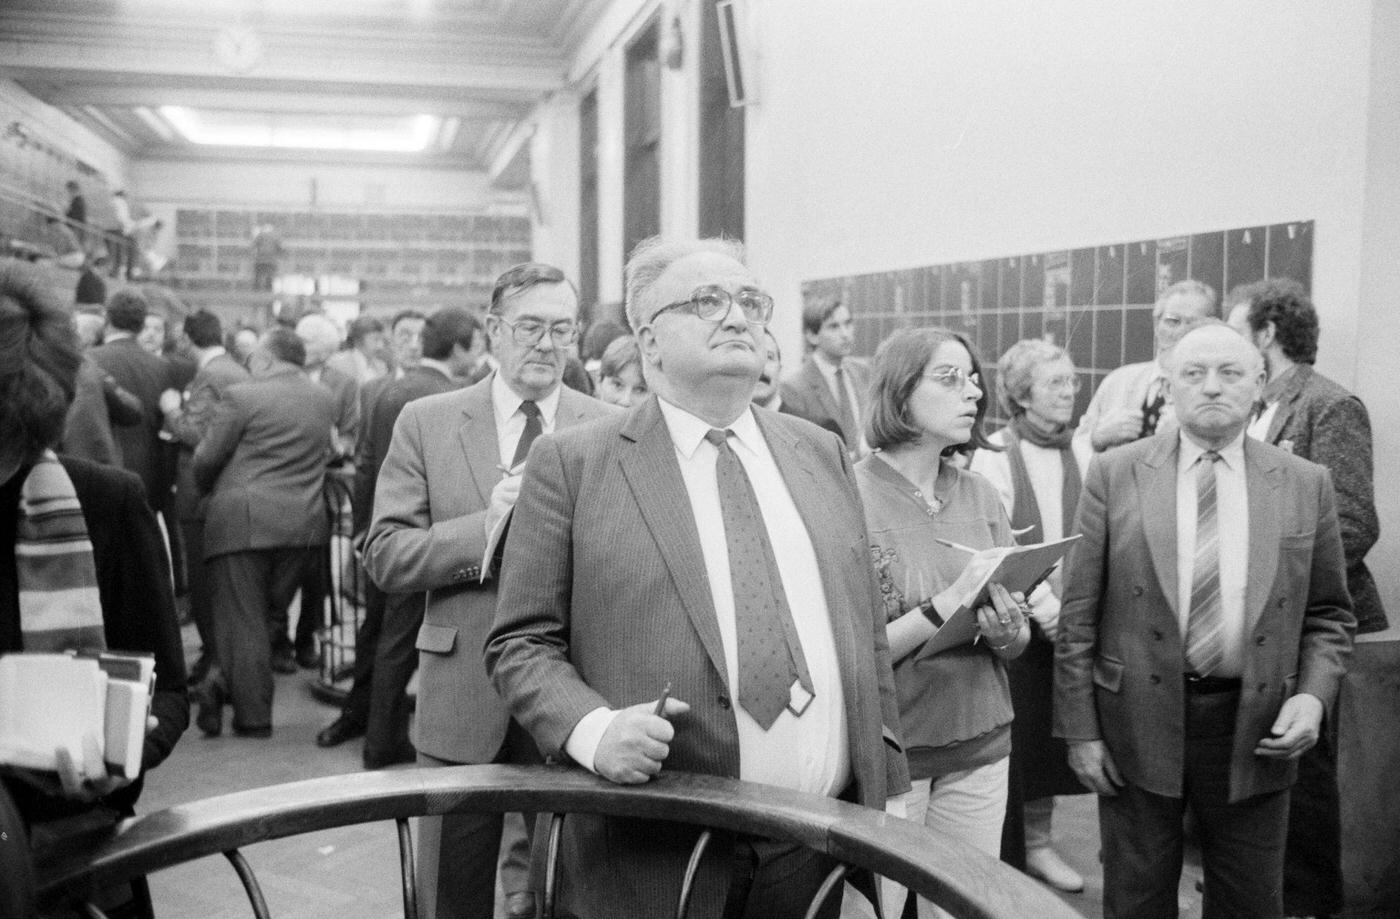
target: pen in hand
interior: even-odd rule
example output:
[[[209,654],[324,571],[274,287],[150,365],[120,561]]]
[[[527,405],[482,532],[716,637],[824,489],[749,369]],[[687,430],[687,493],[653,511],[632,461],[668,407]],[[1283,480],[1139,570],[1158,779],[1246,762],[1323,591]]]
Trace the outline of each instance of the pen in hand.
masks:
[[[672,690],[672,684],[669,680],[664,687],[661,695],[656,704],[653,714],[658,717],[664,717],[665,706]]]

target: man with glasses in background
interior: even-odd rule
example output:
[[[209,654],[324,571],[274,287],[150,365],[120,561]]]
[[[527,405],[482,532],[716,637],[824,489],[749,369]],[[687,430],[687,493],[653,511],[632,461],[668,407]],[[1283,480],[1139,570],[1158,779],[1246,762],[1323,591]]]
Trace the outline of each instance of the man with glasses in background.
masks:
[[[1189,279],[1174,283],[1161,292],[1154,307],[1155,356],[1153,360],[1125,365],[1112,371],[1103,379],[1080,420],[1074,436],[1078,449],[1090,444],[1095,453],[1153,435],[1161,424],[1164,430],[1175,425],[1175,419],[1167,404],[1169,394],[1167,366],[1172,349],[1185,334],[1205,319],[1217,316],[1217,295],[1214,289],[1200,281]]]
[[[502,566],[500,600],[485,656],[494,683],[549,760],[570,760],[618,784],[644,783],[664,769],[768,783],[883,808],[887,794],[908,790],[888,649],[861,506],[840,439],[798,418],[749,406],[765,360],[763,334],[774,306],[742,262],[742,245],[729,239],[675,241],[657,237],[639,243],[627,266],[626,312],[639,343],[651,397],[622,416],[540,439],[530,457]],[[582,917],[671,916],[698,827],[572,813],[564,823],[557,893],[560,914]],[[832,864],[823,854],[772,840],[724,833],[698,862],[690,916],[801,917]],[[818,916],[835,916],[840,898],[830,898]]]
[[[568,347],[578,336],[577,290],[558,268],[530,262],[508,269],[495,283],[485,324],[498,371],[469,388],[412,401],[400,413],[376,486],[373,516],[365,546],[365,565],[370,576],[385,592],[427,592],[424,620],[418,634],[420,684],[414,742],[422,766],[539,761],[533,742],[512,720],[488,678],[480,655],[496,608],[496,583],[487,557],[488,535],[514,505],[529,448],[537,436],[603,416],[616,409],[560,385]],[[418,870],[420,917],[477,917],[493,915],[497,853],[501,846],[501,815],[456,814],[419,821]],[[514,816],[502,884],[509,916],[535,916],[535,901],[526,884],[527,848],[518,818]]]

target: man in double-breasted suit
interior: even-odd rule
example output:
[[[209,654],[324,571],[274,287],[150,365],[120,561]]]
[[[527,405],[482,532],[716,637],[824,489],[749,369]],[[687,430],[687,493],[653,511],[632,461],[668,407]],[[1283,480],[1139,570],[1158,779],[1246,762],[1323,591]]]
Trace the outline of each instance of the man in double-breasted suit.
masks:
[[[500,370],[468,389],[409,402],[399,415],[376,485],[373,517],[364,549],[366,570],[380,588],[389,593],[428,592],[422,625],[417,634],[420,681],[414,742],[421,764],[442,765],[538,760],[538,755],[490,684],[481,656],[496,605],[496,579],[483,577],[488,530],[514,506],[526,453],[535,436],[600,417],[612,408],[560,385],[567,348],[577,337],[578,302],[574,287],[556,267],[528,263],[508,270],[496,283],[485,325]],[[419,822],[418,865],[420,915],[426,917],[491,916],[502,822],[500,815],[451,815]],[[509,842],[517,852],[502,875],[509,913],[533,917],[536,907],[526,883],[520,831]]]
[[[1328,468],[1335,489],[1340,531],[1358,634],[1385,630],[1387,619],[1378,588],[1364,558],[1379,536],[1379,521],[1374,501],[1371,427],[1366,407],[1358,397],[1313,369],[1320,332],[1315,307],[1303,286],[1292,279],[1267,279],[1230,292],[1229,324],[1262,351],[1267,374],[1261,412],[1249,429],[1250,435]],[[1290,794],[1289,838],[1285,854],[1284,895],[1286,914],[1328,916],[1342,912],[1344,904],[1341,856],[1340,797],[1337,782],[1336,721],[1299,763],[1299,777]]]
[[[780,384],[781,411],[798,416],[840,434],[851,456],[863,455],[862,439],[863,421],[868,399],[869,370],[864,364],[850,356],[854,346],[853,320],[847,307],[837,301],[811,303],[804,307],[802,320],[804,336],[810,349],[797,373]]]
[[[1099,793],[1105,876],[1104,916],[1133,919],[1176,916],[1184,810],[1196,815],[1205,869],[1205,917],[1282,917],[1282,863],[1290,785],[1297,774],[1297,759],[1317,741],[1324,712],[1336,695],[1354,629],[1332,488],[1327,470],[1245,436],[1245,427],[1263,383],[1260,354],[1217,319],[1184,335],[1172,356],[1169,384],[1180,431],[1167,431],[1100,455],[1089,466],[1075,526],[1083,536],[1069,562],[1057,649],[1055,734],[1068,740],[1070,763],[1086,786]]]
[[[196,483],[209,493],[203,546],[211,587],[217,658],[234,708],[233,729],[239,735],[261,737],[270,735],[273,685],[269,631],[278,612],[285,609],[297,587],[308,558],[326,546],[331,530],[322,490],[336,408],[332,395],[303,374],[304,347],[293,331],[277,327],[264,334],[248,362],[253,379],[227,387],[208,432],[196,448],[193,464]],[[207,735],[220,733],[223,683],[215,679],[200,687],[198,725]]]
[[[191,682],[200,683],[216,659],[212,595],[204,554],[204,529],[208,498],[196,485],[193,468],[194,452],[211,425],[224,393],[228,388],[249,378],[248,371],[228,354],[222,345],[222,325],[217,315],[201,309],[184,321],[184,332],[194,349],[197,371],[183,394],[173,390],[162,393],[161,404],[167,427],[179,444],[175,508],[185,545],[190,614],[196,625],[202,645],[200,656],[191,670]]]
[[[505,554],[500,600],[486,655],[493,681],[549,759],[570,760],[617,783],[642,783],[662,769],[747,779],[883,807],[887,795],[908,789],[888,652],[863,519],[847,456],[838,438],[799,419],[748,406],[764,360],[763,328],[771,317],[772,299],[758,289],[733,240],[671,241],[653,237],[636,248],[628,267],[627,317],[637,333],[652,397],[625,415],[542,438],[532,451]],[[671,916],[696,828],[571,814],[565,822],[558,897],[560,916]],[[766,840],[728,838],[711,845],[699,869],[689,916],[719,917],[728,898],[745,915],[776,919],[803,915],[829,864],[814,852]],[[748,652],[765,628],[775,656],[756,662]],[[673,691],[660,716],[653,711],[667,683]]]

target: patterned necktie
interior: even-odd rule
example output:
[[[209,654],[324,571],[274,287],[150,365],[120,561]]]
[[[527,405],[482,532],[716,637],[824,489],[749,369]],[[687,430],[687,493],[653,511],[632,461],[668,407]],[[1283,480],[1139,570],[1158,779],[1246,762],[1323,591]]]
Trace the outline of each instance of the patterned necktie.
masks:
[[[1219,577],[1220,571],[1220,551],[1217,522],[1216,462],[1221,458],[1216,451],[1205,451],[1198,460],[1196,466],[1197,506],[1197,524],[1190,611],[1188,618],[1186,642],[1186,660],[1191,671],[1202,676],[1210,675],[1222,662],[1224,655],[1222,638],[1223,622]]]
[[[518,442],[510,468],[514,469],[524,462],[531,446],[534,441],[542,432],[542,425],[540,409],[534,401],[526,400],[521,403],[520,410],[526,417],[526,422],[522,433]]]
[[[717,448],[716,474],[722,518],[726,536],[735,609],[738,662],[738,701],[763,729],[767,730],[786,707],[799,717],[807,706],[797,709],[789,705],[791,684],[798,680],[809,695],[814,691],[759,505],[745,469],[727,441],[729,430],[711,429],[705,438]]]
[[[838,366],[835,371],[835,381],[837,386],[839,415],[838,421],[848,451],[853,451],[858,443],[859,433],[856,429],[856,419],[843,367]]]
[[[1155,432],[1165,405],[1166,399],[1165,393],[1166,389],[1165,382],[1162,378],[1156,377],[1149,386],[1142,408],[1144,420],[1138,437],[1145,437],[1152,436]]]

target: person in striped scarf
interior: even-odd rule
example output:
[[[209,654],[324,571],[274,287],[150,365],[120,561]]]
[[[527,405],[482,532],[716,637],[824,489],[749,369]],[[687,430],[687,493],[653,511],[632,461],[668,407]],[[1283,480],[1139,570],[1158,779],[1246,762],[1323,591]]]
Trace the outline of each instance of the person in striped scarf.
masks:
[[[0,653],[96,648],[153,653],[156,661],[156,690],[142,758],[142,776],[166,758],[189,722],[184,660],[174,606],[168,557],[139,479],[128,471],[54,453],[53,448],[61,439],[81,357],[70,317],[30,265],[0,263]],[[34,850],[61,845],[66,835],[132,814],[143,783],[107,774],[99,759],[95,768],[72,763],[59,780],[52,775],[7,768],[0,777],[29,830]],[[114,902],[133,901],[136,915],[150,915],[143,883],[117,893]]]

